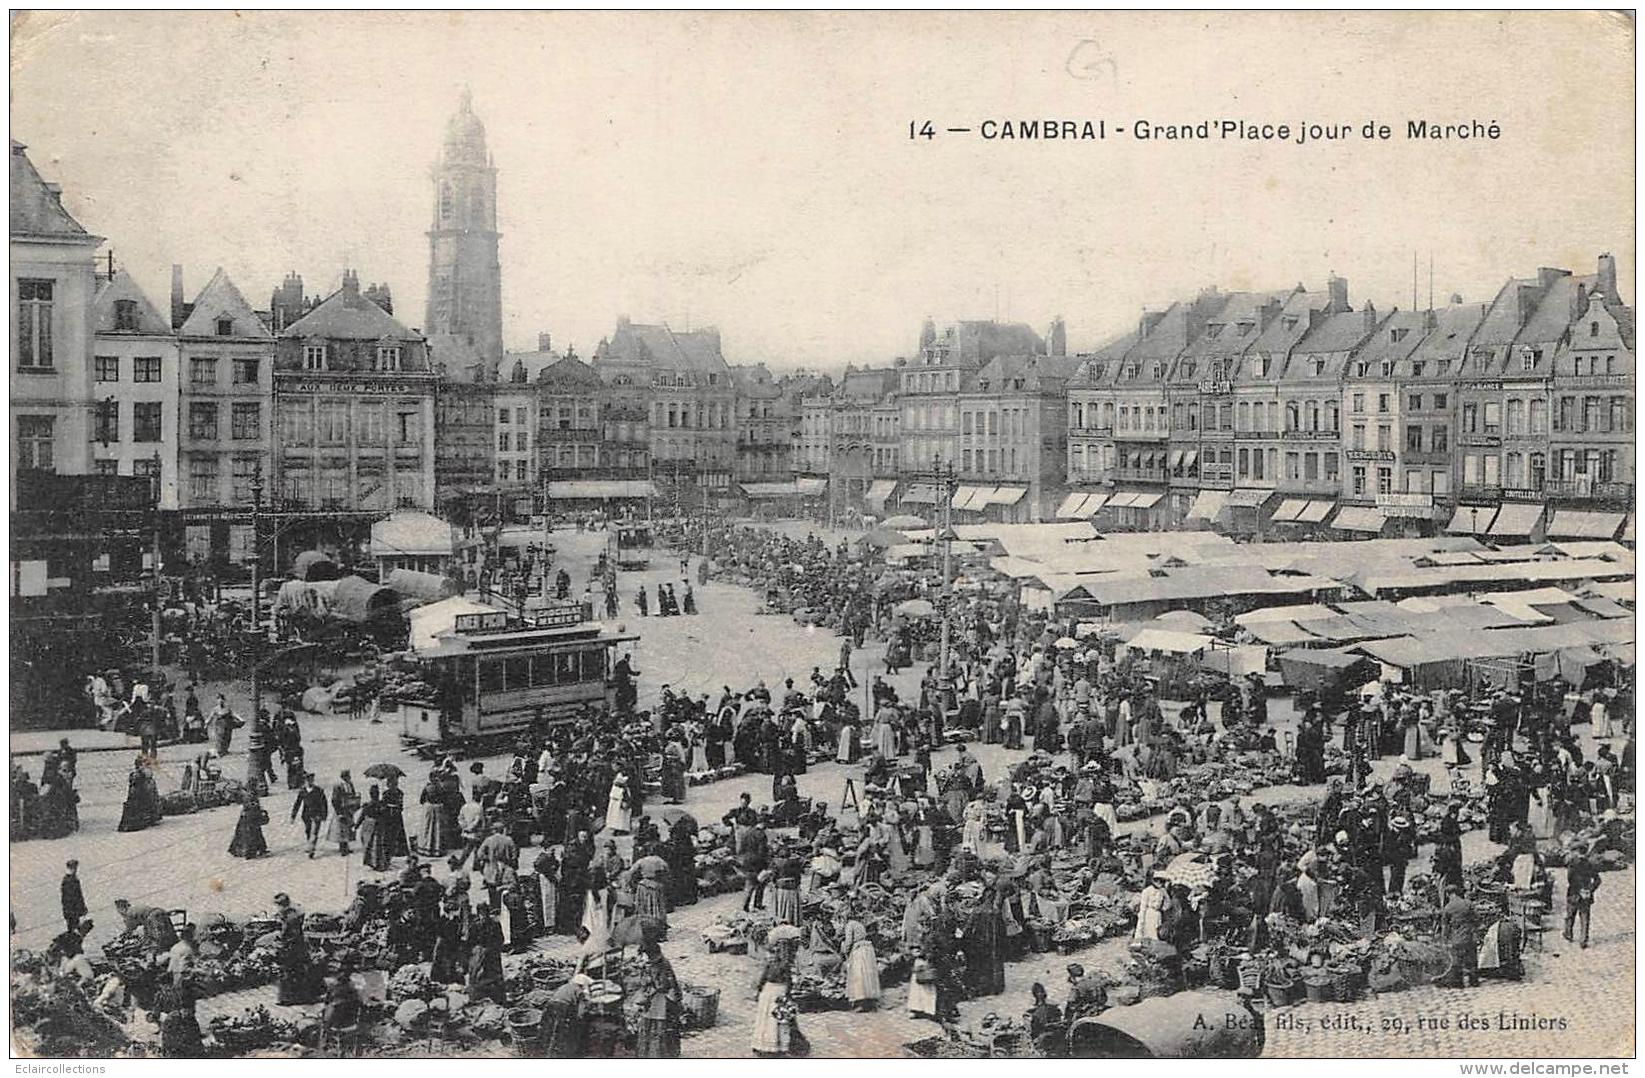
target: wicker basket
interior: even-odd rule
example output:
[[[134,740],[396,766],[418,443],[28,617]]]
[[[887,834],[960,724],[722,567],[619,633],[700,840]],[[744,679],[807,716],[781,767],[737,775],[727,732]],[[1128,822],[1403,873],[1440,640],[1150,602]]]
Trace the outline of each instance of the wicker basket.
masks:
[[[1332,979],[1315,975],[1305,977],[1303,982],[1307,1001],[1311,1003],[1328,1002],[1332,1000],[1335,985]]]
[[[685,986],[682,991],[682,1018],[685,1024],[695,1029],[705,1029],[713,1026],[717,1018],[720,990],[697,986]]]
[[[1238,968],[1239,988],[1254,995],[1261,990],[1265,962],[1253,957],[1247,959],[1240,963]]]
[[[1333,998],[1338,1002],[1354,1002],[1359,996],[1359,975],[1357,970],[1339,969],[1332,971],[1331,981]]]
[[[1266,982],[1267,994],[1271,1004],[1275,1006],[1287,1006],[1294,1002],[1297,985],[1295,981],[1270,978]]]

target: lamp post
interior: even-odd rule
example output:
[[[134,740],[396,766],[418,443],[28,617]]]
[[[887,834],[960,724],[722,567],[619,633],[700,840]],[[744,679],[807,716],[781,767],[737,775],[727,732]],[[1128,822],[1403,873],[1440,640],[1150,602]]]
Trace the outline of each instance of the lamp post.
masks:
[[[151,538],[151,577],[153,588],[153,614],[151,624],[151,668],[158,673],[161,663],[162,610],[163,594],[161,567],[161,523],[160,508],[163,492],[162,457],[157,448],[153,458],[154,494],[154,517]]]
[[[260,541],[261,504],[264,487],[260,462],[255,469],[252,484],[252,505],[251,509],[252,617],[253,640],[259,641],[258,652],[262,650],[260,644],[262,636],[261,618]],[[254,722],[261,711],[261,665],[260,658],[253,661],[251,718]]]
[[[939,458],[933,458],[936,474],[942,493],[942,530],[940,536],[942,544],[942,580],[939,661],[939,690],[946,687],[950,666],[951,625],[950,620],[952,568],[952,498],[958,487],[958,480],[951,463],[944,468]]]

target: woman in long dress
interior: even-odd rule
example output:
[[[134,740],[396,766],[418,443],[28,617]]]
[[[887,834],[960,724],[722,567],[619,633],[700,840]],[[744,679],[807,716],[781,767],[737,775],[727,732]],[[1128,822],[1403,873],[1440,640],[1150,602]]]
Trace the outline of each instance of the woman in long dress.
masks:
[[[986,839],[986,808],[984,802],[977,800],[969,803],[965,810],[961,845],[963,849],[980,856]]]
[[[438,775],[432,774],[420,795],[420,802],[423,807],[423,819],[415,849],[421,855],[432,858],[440,858],[458,844],[457,828],[444,785]]]
[[[1407,759],[1413,762],[1423,759],[1425,754],[1423,749],[1421,724],[1414,708],[1407,707],[1405,716],[1404,743],[1404,754]]]
[[[588,888],[584,903],[581,925],[589,934],[583,945],[583,954],[593,956],[603,955],[609,947],[613,896],[603,868],[597,864],[590,868],[588,879]]]
[[[387,788],[381,792],[382,802],[387,807],[380,825],[385,834],[385,848],[389,858],[406,857],[410,851],[404,817],[405,792],[399,785],[399,776],[391,773],[386,778]]]
[[[1158,876],[1154,876],[1139,897],[1138,919],[1133,932],[1133,940],[1159,940],[1167,901],[1167,892]]]
[[[876,952],[864,925],[856,919],[847,922],[841,944],[846,953],[846,995],[853,1007],[863,1011],[873,1010],[881,995]]]
[[[858,728],[855,721],[848,717],[841,722],[837,739],[836,762],[843,764],[853,764],[860,758],[861,746]]]
[[[871,734],[874,750],[887,760],[894,760],[898,754],[897,737],[895,727],[896,711],[886,706],[878,712]]]
[[[560,932],[559,899],[563,865],[563,849],[557,845],[544,849],[539,853],[533,865],[537,879],[541,909],[540,923],[543,935],[552,935]]]
[[[229,850],[231,856],[248,859],[266,856],[269,852],[262,828],[270,820],[267,812],[262,809],[257,794],[247,791]]]
[[[631,804],[627,788],[627,775],[620,772],[613,777],[608,797],[606,817],[606,827],[616,834],[627,834],[631,827]]]
[[[912,862],[906,850],[901,831],[901,817],[896,806],[887,804],[884,816],[877,826],[889,871],[896,875],[907,872]]]
[[[1605,699],[1596,695],[1590,711],[1590,717],[1592,736],[1599,740],[1607,740],[1615,737],[1609,710]]]
[[[145,829],[159,822],[161,817],[158,794],[154,779],[144,763],[143,758],[139,756],[128,778],[128,791],[117,830],[121,832],[131,832]]]
[[[652,923],[659,932],[659,938],[666,938],[668,905],[667,886],[670,873],[669,865],[653,848],[646,851],[628,871],[625,883],[634,896],[635,912],[642,921]]]
[[[679,1058],[682,996],[681,988],[672,966],[655,943],[647,943],[643,949],[647,962],[643,984],[638,993],[641,1008],[638,1020],[636,1054],[640,1058]]]
[[[389,806],[381,798],[381,788],[374,783],[368,790],[368,801],[360,808],[360,826],[357,838],[362,845],[363,863],[369,868],[380,872],[389,869],[391,860],[388,844],[390,837],[387,821],[390,813]]]
[[[797,940],[789,937],[771,940],[766,961],[757,984],[758,995],[751,1047],[760,1056],[781,1056],[793,1052],[795,1027],[789,1000],[789,985]]]

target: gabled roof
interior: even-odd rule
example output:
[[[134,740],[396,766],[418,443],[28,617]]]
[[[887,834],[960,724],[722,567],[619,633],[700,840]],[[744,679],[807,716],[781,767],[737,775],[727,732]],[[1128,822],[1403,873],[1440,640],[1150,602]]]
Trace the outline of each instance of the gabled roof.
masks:
[[[94,243],[101,239],[88,233],[61,205],[58,188],[43,179],[27,156],[25,144],[12,140],[9,176],[10,190],[10,233],[14,236],[50,236],[68,241]]]
[[[866,368],[847,371],[834,395],[840,399],[866,403],[878,403],[898,387],[898,372],[893,368]]]
[[[294,322],[280,335],[283,339],[302,338],[322,338],[331,339],[421,341],[422,337],[400,323],[375,302],[367,298],[345,278],[344,286],[334,292],[303,317]]]
[[[1486,314],[1487,304],[1454,304],[1434,311],[1436,326],[1421,341],[1405,362],[1403,373],[1410,373],[1413,364],[1419,361],[1429,365],[1424,374],[1438,374],[1437,366],[1440,360],[1450,360],[1457,365],[1453,370],[1460,370],[1460,365],[1473,334]]]
[[[641,365],[660,370],[724,372],[728,369],[720,349],[720,339],[717,331],[710,329],[675,333],[665,324],[640,324],[621,318],[614,334],[597,348],[594,360],[596,368],[604,364]]]
[[[1008,392],[1036,392],[1044,390],[1059,390],[1084,362],[1080,357],[1032,355],[1007,355],[996,357],[977,372],[969,388],[971,392],[1001,393]],[[1018,379],[1023,383],[1019,388],[1012,384]]]
[[[1586,291],[1594,288],[1598,282],[1597,276],[1562,276],[1550,284],[1546,292],[1516,339],[1516,345],[1544,346],[1552,345],[1564,338],[1572,323],[1579,286]]]
[[[95,331],[102,333],[119,333],[167,336],[173,335],[169,317],[163,314],[152,304],[132,277],[124,270],[118,270],[112,279],[102,282],[93,300],[93,318]],[[117,328],[116,301],[132,301],[135,305],[134,328]]]
[[[1392,362],[1396,373],[1405,373],[1408,369],[1407,359],[1423,341],[1428,330],[1428,313],[1421,311],[1403,311],[1396,308],[1382,322],[1353,355],[1346,374],[1351,378],[1357,377],[1355,373],[1360,363],[1368,365],[1367,378],[1381,378],[1381,365],[1385,362]]]
[[[1498,347],[1508,345],[1519,335],[1521,328],[1519,316],[1519,295],[1522,290],[1535,291],[1538,287],[1537,280],[1514,278],[1504,284],[1492,301],[1471,342],[1471,347],[1481,348]]]
[[[1108,342],[1088,354],[1077,356],[1079,363],[1070,379],[1071,386],[1090,388],[1113,385],[1124,356],[1137,342],[1138,334],[1134,331]]]
[[[1279,314],[1261,334],[1246,353],[1247,357],[1256,352],[1272,355],[1287,352],[1308,333],[1311,325],[1309,312],[1325,310],[1331,300],[1327,291],[1294,291],[1285,302]],[[1250,361],[1243,360],[1239,374],[1243,377],[1252,377]],[[1282,364],[1274,364],[1270,369],[1270,376],[1276,376]]]
[[[944,336],[949,343],[955,346],[957,354],[953,358],[978,366],[1002,354],[1042,354],[1047,350],[1044,341],[1034,329],[1025,323],[1002,323],[991,320],[963,320],[948,328]]]
[[[1306,357],[1330,356],[1339,360],[1358,347],[1371,336],[1380,321],[1373,307],[1368,306],[1360,311],[1345,311],[1329,315],[1317,320],[1315,325],[1293,349],[1284,376],[1287,380],[1299,378],[1334,377],[1341,372],[1340,362],[1329,363],[1323,375],[1315,376],[1311,365],[1301,362]]]
[[[1208,317],[1205,329],[1186,346],[1183,357],[1237,356],[1251,347],[1265,328],[1262,322],[1262,310],[1271,303],[1278,309],[1295,293],[1300,291],[1300,285],[1291,289],[1266,292],[1230,292],[1222,306]],[[1203,367],[1197,367],[1195,374],[1182,376],[1190,382],[1203,374]]]
[[[551,387],[580,388],[600,388],[603,383],[591,366],[575,356],[566,356],[554,360],[541,367],[536,374],[536,381],[540,384]],[[541,355],[546,353],[532,353],[525,356]]]
[[[232,336],[271,339],[272,334],[225,272],[219,267],[195,299],[191,313],[178,331],[182,336],[218,336],[217,321],[221,318],[232,319]]]

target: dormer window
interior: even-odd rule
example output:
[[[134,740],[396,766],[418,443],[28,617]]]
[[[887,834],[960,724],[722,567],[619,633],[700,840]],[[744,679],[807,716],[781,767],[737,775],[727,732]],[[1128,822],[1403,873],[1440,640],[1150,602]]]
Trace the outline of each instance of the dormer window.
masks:
[[[1534,370],[1536,364],[1541,358],[1541,349],[1526,348],[1522,352],[1522,371],[1530,371]]]
[[[1384,377],[1390,377],[1393,372],[1393,362],[1388,360],[1381,361],[1381,375]]]
[[[1413,361],[1411,368],[1412,377],[1423,377],[1426,364],[1422,361]]]
[[[1291,330],[1295,329],[1299,320],[1296,316],[1289,316],[1282,319],[1283,326],[1287,330]]]
[[[1220,324],[1212,324],[1207,326],[1206,334],[1207,338],[1214,339],[1218,337],[1224,327]]]
[[[1265,377],[1269,376],[1271,360],[1268,355],[1258,356],[1258,373],[1259,377]]]
[[[313,371],[320,371],[326,368],[326,346],[322,344],[309,344],[304,346],[304,370]]]
[[[1248,336],[1254,328],[1254,323],[1248,322],[1243,322],[1238,324],[1238,336]]]
[[[1391,341],[1396,343],[1402,341],[1409,333],[1409,328],[1397,328],[1390,331]]]
[[[377,370],[388,372],[395,372],[400,370],[401,350],[398,345],[379,345],[376,351]]]
[[[1590,324],[1590,337],[1597,337],[1599,330],[1599,323],[1593,320]]]
[[[134,331],[138,329],[136,306],[136,301],[129,299],[115,300],[115,329],[119,331]]]
[[[1192,360],[1184,360],[1182,367],[1182,377],[1187,378],[1193,377],[1196,369],[1196,363]]]
[[[232,318],[221,317],[216,320],[216,333],[220,336],[232,336],[234,332],[234,326]]]
[[[1152,378],[1156,380],[1163,378],[1163,364],[1159,363],[1155,363],[1152,368]]]

